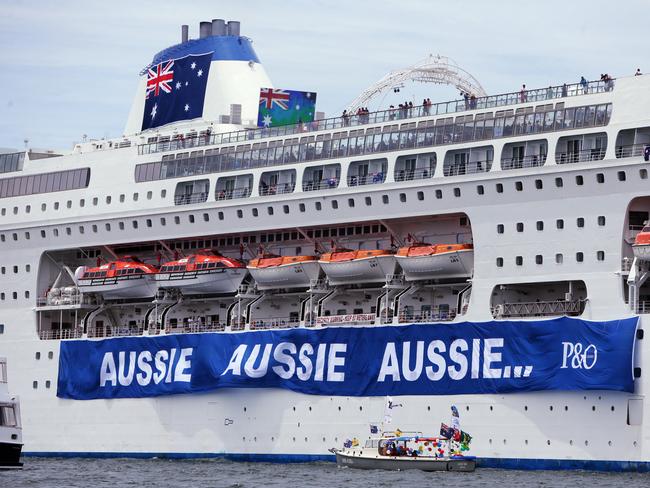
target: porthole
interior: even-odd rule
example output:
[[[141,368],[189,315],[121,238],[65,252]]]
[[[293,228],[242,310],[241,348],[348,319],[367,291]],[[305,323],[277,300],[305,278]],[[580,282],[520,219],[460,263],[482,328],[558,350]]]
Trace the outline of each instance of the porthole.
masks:
[[[525,445],[528,445],[529,442],[526,438],[525,443]]]
[[[516,228],[517,232],[523,232],[524,230],[524,223],[520,222],[519,222],[516,224]]]
[[[290,210],[289,205],[283,205],[283,211],[285,214],[289,214],[290,212]]]
[[[578,217],[576,221],[576,224],[578,228],[584,228],[585,222],[584,218],[582,217]]]
[[[338,209],[338,202],[337,200],[333,200],[332,199],[331,204],[332,209]]]
[[[608,446],[612,447],[610,446],[612,446],[612,442],[610,439],[608,442]]]
[[[576,255],[576,261],[579,262],[583,262],[584,260],[584,254],[581,252],[577,252]]]
[[[125,201],[125,196],[124,194],[120,194],[119,199],[120,203],[126,202]]]
[[[41,230],[40,233],[42,238],[45,238],[46,236],[46,232],[45,230]]]
[[[455,187],[453,191],[455,197],[459,197],[461,196],[461,192],[460,188],[456,187]]]
[[[443,198],[442,191],[443,190],[437,189],[435,192],[436,199],[441,199]]]
[[[243,411],[246,412],[247,411],[247,407],[243,407]]]
[[[648,173],[647,169],[640,169],[639,174],[640,178],[643,179],[647,179],[648,177]]]
[[[615,405],[614,407],[612,404],[611,409],[612,412],[615,411]]]
[[[371,206],[372,204],[372,200],[370,196],[366,196],[364,200],[365,200],[365,204],[368,206]]]
[[[338,411],[341,411],[341,406],[338,406]]]
[[[597,220],[598,226],[605,226],[606,222],[606,217],[604,216],[598,216]]]
[[[38,387],[38,381],[34,380],[33,383],[33,389],[37,389]]]
[[[382,201],[384,204],[388,204],[389,202],[389,196],[387,195],[382,195]]]
[[[429,406],[427,406],[427,411],[430,411],[431,409],[431,407]]]
[[[551,441],[549,440],[547,440],[547,445],[551,446],[549,445],[551,445]]]
[[[363,410],[363,406],[359,406],[359,410],[362,411]]]
[[[491,404],[489,408],[490,408],[490,411],[493,411],[493,407]]]
[[[528,406],[524,406],[524,410],[527,411],[528,411]]]
[[[124,230],[125,227],[124,222],[119,222],[118,226],[120,230]]]
[[[589,441],[587,440],[584,441],[585,446],[588,446],[589,445]]]
[[[306,211],[306,208],[304,203],[300,203],[299,206],[299,211],[303,213]],[[257,209],[254,209],[254,215],[257,216]]]
[[[564,220],[562,219],[557,219],[556,222],[556,228],[560,230],[563,229],[564,229]]]
[[[417,194],[417,198],[419,201],[423,201],[424,199],[424,192],[422,191],[418,191]]]
[[[625,181],[626,179],[626,175],[625,171],[618,171],[617,176],[619,181]]]
[[[553,405],[549,406],[549,410],[552,411],[553,411],[553,406],[551,406]]]
[[[483,185],[479,185],[475,188],[477,189],[477,194],[480,195],[484,195],[485,192],[484,187]]]
[[[293,407],[293,411],[295,412],[296,411],[296,407],[294,405]]]
[[[489,442],[490,446],[492,444],[492,440],[490,437]]]
[[[273,215],[274,213],[274,208],[272,206],[268,206],[267,209],[268,216],[269,215]]]
[[[152,228],[152,220],[150,219],[146,219],[146,226],[150,228],[151,226]]]
[[[535,260],[537,265],[542,265],[543,263],[543,256],[541,255],[536,255]]]
[[[497,183],[495,186],[497,194],[498,193],[503,193],[503,185],[502,183]]]
[[[596,411],[596,406],[592,406],[592,411],[596,412],[594,411]]]
[[[596,256],[598,261],[604,261],[605,259],[605,255],[604,251],[600,250],[598,252],[597,250]]]
[[[203,219],[205,222],[209,222],[209,214],[207,213],[203,213]]]
[[[516,181],[515,183],[515,187],[516,191],[523,191],[523,183],[520,181]]]
[[[53,359],[53,351],[49,351],[48,354],[48,359]]]
[[[568,406],[565,405],[564,408],[565,411],[568,411]]]
[[[166,193],[167,193],[166,189],[162,189],[164,190],[161,190],[161,198],[165,198],[166,197]]]
[[[400,193],[399,196],[400,202],[405,203],[407,200],[406,194],[404,193]]]
[[[224,213],[220,211],[218,213],[218,219],[220,220],[224,220]]]
[[[540,179],[536,179],[535,181],[535,185],[536,189],[540,190],[543,189],[543,181]]]
[[[321,211],[322,209],[322,203],[320,202],[315,202],[315,208],[317,211]]]
[[[544,222],[542,221],[537,221],[536,223],[536,227],[538,231],[543,231],[544,229]]]
[[[469,405],[466,406],[466,411],[469,411],[470,409]]]
[[[312,410],[312,407],[310,406],[309,405],[308,409],[311,413]]]
[[[516,256],[515,263],[518,266],[522,266],[523,264],[523,257],[521,256]]]
[[[237,217],[239,218],[243,218],[243,210],[239,209],[237,209]]]
[[[46,380],[45,385],[45,386],[48,390],[51,386],[51,382],[50,380]]]
[[[503,257],[497,257],[496,260],[496,266],[499,267],[503,267],[504,261]]]
[[[557,177],[556,179],[555,177],[555,183],[557,188],[563,187],[563,179],[561,177]]]
[[[582,175],[576,175],[575,180],[576,178],[576,185],[581,186],[584,184],[584,180]]]
[[[161,217],[160,220],[161,226],[165,226],[166,224],[166,219],[165,217]]]
[[[573,440],[570,440],[569,443],[569,445],[573,445]]]
[[[189,223],[195,223],[195,216],[194,214],[190,214],[189,213],[188,218]]]
[[[605,182],[605,178],[603,173],[597,173],[596,178],[598,183],[601,184]]]
[[[257,208],[253,208],[252,210],[252,214],[254,217],[258,217],[259,213],[258,214],[258,210]],[[303,207],[304,209],[304,204],[301,204]],[[300,210],[303,211],[305,210]]]
[[[499,234],[503,234],[504,232],[504,224],[498,224],[497,227],[497,233]]]
[[[36,352],[35,354],[35,358],[36,360],[40,360],[41,356],[41,353],[40,352]]]

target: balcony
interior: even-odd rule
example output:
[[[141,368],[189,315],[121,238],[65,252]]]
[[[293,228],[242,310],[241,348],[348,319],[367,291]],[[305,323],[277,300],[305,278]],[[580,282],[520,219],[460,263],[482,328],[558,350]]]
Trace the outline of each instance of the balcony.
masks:
[[[339,182],[339,178],[331,178],[327,179],[303,182],[303,191],[314,191],[328,189],[333,189],[338,187]]]
[[[219,201],[234,199],[245,198],[249,197],[251,193],[251,187],[240,187],[242,188],[224,189],[219,191],[216,195],[216,200]]]
[[[583,150],[575,152],[564,152],[556,153],[556,160],[557,164],[570,164],[584,162],[603,160],[607,149],[601,148],[595,148],[593,149]]]
[[[444,166],[444,176],[452,176],[472,174],[483,173],[489,172],[492,164],[492,159],[474,161],[463,163],[456,163]]]
[[[522,158],[503,158],[501,164],[502,170],[509,170],[527,168],[544,166],[547,157],[544,153],[540,155],[534,155],[526,156]]]
[[[208,192],[201,192],[199,193],[183,194],[174,196],[174,205],[184,205],[200,203],[207,202]]]
[[[295,190],[295,183],[291,183],[275,184],[268,185],[266,186],[262,184],[260,186],[260,195],[263,196],[280,194],[291,193]]]
[[[349,187],[369,185],[376,184],[380,184],[384,182],[385,178],[384,173],[378,173],[373,175],[359,176],[349,176],[347,179],[347,183]]]

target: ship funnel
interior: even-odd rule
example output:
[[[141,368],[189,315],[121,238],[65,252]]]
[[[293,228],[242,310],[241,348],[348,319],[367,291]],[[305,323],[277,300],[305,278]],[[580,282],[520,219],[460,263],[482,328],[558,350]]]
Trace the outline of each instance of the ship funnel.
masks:
[[[181,43],[184,43],[188,41],[189,35],[189,26],[187,25],[182,25],[181,28]]]
[[[232,36],[240,36],[240,22],[238,21],[229,21],[227,25],[227,35]]]
[[[212,22],[202,21],[200,24],[199,28],[200,36],[199,36],[201,39],[212,36]]]
[[[224,19],[213,19],[212,22],[212,35],[215,36],[222,36],[226,35],[227,31],[225,21]]]

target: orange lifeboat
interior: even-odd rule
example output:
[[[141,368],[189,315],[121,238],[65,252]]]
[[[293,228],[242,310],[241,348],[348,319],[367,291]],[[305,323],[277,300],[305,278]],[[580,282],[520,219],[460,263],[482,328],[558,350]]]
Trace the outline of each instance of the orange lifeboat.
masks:
[[[368,250],[354,250],[337,248],[332,251],[321,256],[319,263],[326,274],[329,282],[334,285],[362,283],[385,282],[387,274],[393,274],[395,269],[395,255],[387,250],[374,249]]]
[[[78,276],[78,288],[85,293],[95,293],[100,294],[106,299],[126,299],[152,297],[156,290],[154,278],[158,270],[155,266],[144,263],[134,256],[125,256],[119,259],[97,267],[81,268],[77,271]]]
[[[633,247],[633,251],[635,256],[640,260],[650,260],[650,226],[646,225],[638,235],[637,233]]]
[[[279,256],[271,254],[263,254],[249,262],[247,267],[250,273],[257,285],[258,289],[297,288],[308,288],[312,280],[318,279],[320,272],[320,266],[317,260],[316,256],[305,255],[295,256]]]
[[[473,267],[473,244],[440,244],[416,243],[410,246],[399,248],[396,258],[404,273],[405,279],[409,281],[445,278],[468,277],[472,275]]]
[[[245,264],[240,260],[224,256],[216,251],[208,249],[196,253],[183,258],[167,262],[162,265],[159,272],[156,276],[156,284],[158,288],[177,288],[187,295],[195,294],[232,293],[237,291],[246,275]]]

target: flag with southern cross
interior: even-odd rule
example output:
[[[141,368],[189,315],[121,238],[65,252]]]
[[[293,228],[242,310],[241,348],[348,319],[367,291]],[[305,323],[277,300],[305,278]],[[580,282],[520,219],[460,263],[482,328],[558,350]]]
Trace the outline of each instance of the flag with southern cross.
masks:
[[[142,130],[153,128],[177,121],[197,118],[202,116],[208,76],[212,58],[212,53],[196,55],[189,55],[182,58],[166,60],[156,65],[150,66],[146,73],[147,78]]]
[[[262,88],[260,92],[258,118],[258,127],[272,127],[293,124],[313,122],[315,114],[316,93],[280,89],[266,88]]]

